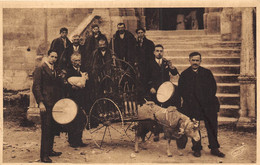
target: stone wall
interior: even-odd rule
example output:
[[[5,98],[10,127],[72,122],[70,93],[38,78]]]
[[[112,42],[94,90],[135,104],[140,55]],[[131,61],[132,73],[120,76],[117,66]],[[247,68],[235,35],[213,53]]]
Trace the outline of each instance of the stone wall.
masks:
[[[38,9],[22,8],[18,9],[12,8],[4,8],[3,11],[3,78],[3,88],[10,90],[19,90],[26,89],[30,88],[31,81],[29,76],[34,69],[35,65],[35,59],[38,54],[46,54],[46,50],[49,49],[50,44],[53,39],[59,36],[59,29],[62,27],[68,27],[69,32],[73,31],[82,20],[94,10],[92,9],[68,9],[64,8],[54,9]],[[47,27],[45,22],[47,17]]]

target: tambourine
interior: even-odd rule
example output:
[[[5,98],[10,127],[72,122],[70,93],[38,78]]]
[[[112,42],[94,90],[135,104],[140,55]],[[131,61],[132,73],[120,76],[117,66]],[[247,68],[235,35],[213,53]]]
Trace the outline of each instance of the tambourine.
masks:
[[[52,113],[53,118],[57,123],[62,124],[68,124],[74,120],[78,112],[78,107],[76,103],[72,100],[67,98],[63,98],[65,99],[61,99],[57,102],[55,104],[53,108]]]
[[[175,91],[175,88],[172,82],[171,81],[167,81],[162,84],[160,86],[157,91],[156,95],[157,99],[160,103],[164,103],[170,99],[173,95]]]

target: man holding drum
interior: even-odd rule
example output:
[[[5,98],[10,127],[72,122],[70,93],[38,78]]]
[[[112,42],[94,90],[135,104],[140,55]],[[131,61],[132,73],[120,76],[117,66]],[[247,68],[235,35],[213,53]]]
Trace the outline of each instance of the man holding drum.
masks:
[[[176,75],[178,74],[178,70],[172,64],[172,63],[164,58],[163,57],[164,52],[164,48],[162,45],[158,44],[159,45],[155,45],[154,54],[154,59],[150,61],[147,69],[148,71],[148,91],[150,99],[156,103],[157,105],[161,105],[161,103],[157,101],[156,94],[158,89],[160,85],[167,81],[170,81],[170,77],[169,73],[173,74],[171,75]],[[170,102],[170,105],[176,106],[178,108],[180,105],[180,98],[179,100],[176,94],[176,99],[172,99],[173,102]],[[161,106],[169,106],[169,104],[165,104]]]
[[[226,155],[218,150],[220,146],[217,139],[217,130],[218,128],[217,113],[219,110],[220,105],[216,96],[216,92],[217,88],[215,79],[211,71],[207,69],[200,66],[201,60],[201,54],[197,52],[194,52],[189,55],[189,61],[191,65],[190,67],[183,71],[179,79],[178,85],[180,94],[183,99],[183,105],[182,112],[186,115],[197,120],[204,120],[205,126],[207,130],[209,145],[208,147],[211,149],[211,154],[219,157],[223,157]],[[202,148],[201,141],[197,142],[193,140],[192,141],[193,144],[192,149],[194,151],[193,155],[196,157],[200,157]]]
[[[33,83],[32,90],[35,97],[36,101],[39,106],[40,110],[41,122],[41,132],[42,130],[41,139],[41,143],[40,158],[42,162],[50,163],[53,161],[48,156],[58,156],[62,154],[61,152],[57,152],[53,151],[53,144],[55,135],[59,135],[59,125],[53,120],[52,113],[52,109],[55,103],[61,98],[60,93],[61,95],[59,81],[57,77],[57,73],[55,67],[54,69],[54,64],[57,60],[58,56],[56,52],[49,52],[47,59],[40,67],[36,68],[33,74]]]

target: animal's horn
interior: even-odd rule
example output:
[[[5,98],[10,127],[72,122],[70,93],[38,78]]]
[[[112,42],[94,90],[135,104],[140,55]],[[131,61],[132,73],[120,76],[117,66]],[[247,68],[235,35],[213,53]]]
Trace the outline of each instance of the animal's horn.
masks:
[[[183,135],[184,133],[184,129],[183,128],[179,128],[179,132],[178,133],[179,135]]]

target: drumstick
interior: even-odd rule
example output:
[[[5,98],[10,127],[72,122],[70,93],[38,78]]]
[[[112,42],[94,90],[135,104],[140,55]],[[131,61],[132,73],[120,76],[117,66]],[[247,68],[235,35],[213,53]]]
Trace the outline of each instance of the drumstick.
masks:
[[[54,110],[51,112],[62,112],[64,111],[58,110]]]

